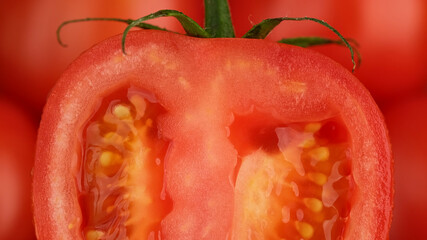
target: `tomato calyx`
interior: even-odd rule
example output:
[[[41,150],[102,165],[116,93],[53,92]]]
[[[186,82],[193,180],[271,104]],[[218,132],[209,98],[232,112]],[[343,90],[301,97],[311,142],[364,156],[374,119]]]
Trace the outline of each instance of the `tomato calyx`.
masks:
[[[126,41],[126,37],[130,30],[135,27],[154,30],[169,31],[169,30],[150,24],[145,23],[145,21],[162,17],[173,17],[177,19],[184,29],[186,35],[201,38],[235,38],[235,33],[231,19],[229,5],[227,0],[221,0],[215,1],[209,0],[205,0],[205,28],[201,27],[198,23],[183,13],[175,10],[160,10],[135,20],[131,19],[109,18],[90,18],[76,19],[63,22],[57,29],[57,40],[63,47],[67,46],[62,41],[60,37],[61,30],[65,25],[76,22],[95,21],[111,21],[122,22],[128,24],[123,33],[121,45],[123,53],[126,54],[125,45]],[[339,38],[338,40],[315,37],[304,37],[287,39],[285,38],[277,42],[293,45],[305,47],[328,44],[335,44],[347,47],[350,51],[353,65],[352,70],[353,72],[360,63],[361,59],[359,52],[354,46],[354,41],[345,38],[334,28],[323,20],[310,17],[281,17],[279,18],[272,18],[266,19],[252,27],[242,38],[259,39],[265,39],[270,32],[283,21],[311,21],[323,25],[336,34]],[[354,51],[358,57],[357,65],[354,56]]]

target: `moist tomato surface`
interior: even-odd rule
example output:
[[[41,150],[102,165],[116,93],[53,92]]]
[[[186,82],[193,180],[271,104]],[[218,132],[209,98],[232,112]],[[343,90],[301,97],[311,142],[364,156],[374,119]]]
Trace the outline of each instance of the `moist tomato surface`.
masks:
[[[130,34],[126,41],[126,55],[120,50],[120,36],[108,40],[89,50],[73,63],[63,75],[49,98],[41,124],[34,174],[34,196],[36,231],[40,239],[340,239],[386,239],[391,221],[392,191],[391,160],[387,134],[381,115],[369,94],[349,72],[334,62],[313,51],[261,40],[225,39],[199,39],[155,31],[138,31]]]

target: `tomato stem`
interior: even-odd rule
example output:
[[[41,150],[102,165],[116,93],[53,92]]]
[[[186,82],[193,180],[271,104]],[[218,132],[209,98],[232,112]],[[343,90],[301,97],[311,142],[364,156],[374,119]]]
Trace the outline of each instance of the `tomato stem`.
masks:
[[[228,1],[226,0],[205,0],[205,29],[209,34],[211,38],[235,38],[234,28],[232,23]]]
[[[320,37],[297,37],[295,38],[284,38],[278,41],[279,43],[283,43],[291,45],[299,46],[304,48],[309,47],[321,45],[333,44],[342,46],[346,47],[346,45],[342,39],[332,39]],[[362,59],[361,55],[358,49],[359,45],[357,41],[353,39],[350,38],[346,38],[347,42],[351,45],[354,51],[357,56],[357,62],[356,69],[361,65]]]

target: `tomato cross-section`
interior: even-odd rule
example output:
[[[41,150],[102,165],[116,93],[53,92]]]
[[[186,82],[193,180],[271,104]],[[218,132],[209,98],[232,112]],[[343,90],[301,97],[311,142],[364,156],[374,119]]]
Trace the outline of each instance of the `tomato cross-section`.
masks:
[[[49,98],[40,128],[34,174],[34,197],[36,232],[40,239],[336,239],[387,239],[391,219],[392,195],[391,157],[387,133],[381,114],[367,91],[347,70],[324,56],[309,50],[262,40],[238,39],[200,39],[155,31],[139,31],[130,33],[126,41],[126,55],[120,50],[120,37],[111,38],[90,49],[74,62],[63,75]]]

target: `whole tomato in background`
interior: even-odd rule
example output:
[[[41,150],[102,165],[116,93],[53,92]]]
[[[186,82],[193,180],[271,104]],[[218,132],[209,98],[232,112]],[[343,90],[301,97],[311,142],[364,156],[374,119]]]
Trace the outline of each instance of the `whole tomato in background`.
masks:
[[[384,114],[388,126],[395,159],[395,194],[394,217],[392,225],[391,236],[391,240],[410,239],[424,239],[427,235],[427,230],[425,226],[427,225],[427,208],[426,204],[427,200],[427,126],[427,91],[407,98],[384,108]]]
[[[0,96],[0,161],[0,238],[5,240],[9,239],[26,240],[35,239],[34,228],[32,222],[31,199],[31,170],[33,165],[35,148],[36,134],[36,125],[26,112],[21,108]]]
[[[94,44],[110,36],[121,33],[126,26],[122,23],[104,22],[93,22],[74,24],[65,27],[62,32],[62,40],[70,47],[64,48],[59,45],[56,39],[56,30],[63,21],[80,18],[97,17],[138,18],[161,9],[174,9],[182,11],[199,20],[203,12],[203,5],[191,4],[200,1],[192,0],[183,1],[165,0],[97,0],[93,1],[77,0],[64,0],[60,1],[50,0],[35,1],[31,0],[22,1],[2,1],[0,8],[0,70],[0,92],[19,99],[25,104],[33,108],[35,116],[39,115],[51,88],[67,65],[82,52]],[[169,27],[171,30],[182,31],[175,19],[170,18],[154,21],[157,25]]]
[[[314,1],[306,0],[230,0],[230,6],[238,37],[242,35],[253,25],[268,17],[296,17],[309,16],[325,20],[346,37],[355,39],[360,45],[359,49],[362,55],[362,66],[354,72],[357,78],[368,88],[375,99],[381,105],[393,98],[397,98],[409,93],[413,90],[421,88],[427,85],[427,63],[424,58],[427,52],[427,1],[423,0],[333,0]],[[336,39],[334,35],[324,27],[314,23],[290,22],[285,22],[271,33],[270,39],[278,40],[285,37],[308,36],[316,35]],[[331,57],[351,70],[350,54],[347,48],[332,45],[313,47],[313,48]]]

